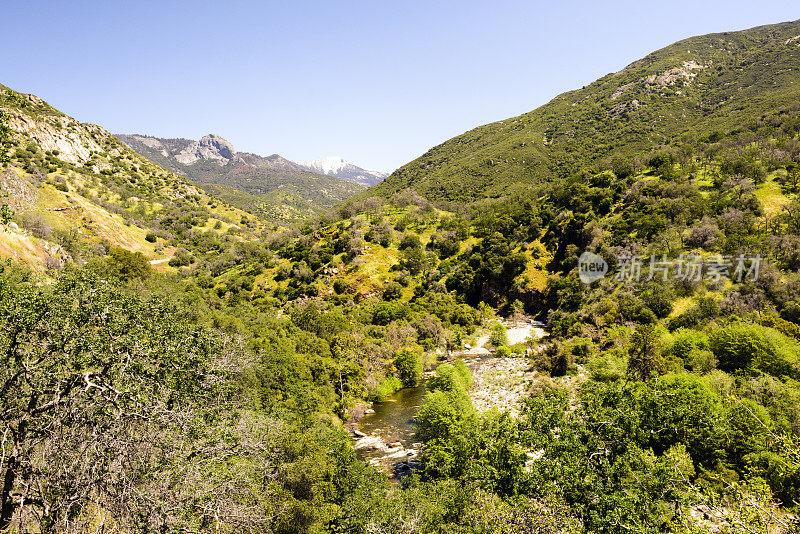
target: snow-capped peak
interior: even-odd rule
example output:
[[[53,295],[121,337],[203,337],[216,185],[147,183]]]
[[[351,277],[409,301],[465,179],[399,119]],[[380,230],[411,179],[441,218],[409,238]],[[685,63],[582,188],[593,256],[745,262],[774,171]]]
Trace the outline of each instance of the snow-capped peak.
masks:
[[[378,183],[385,178],[389,174],[378,171],[369,170],[359,167],[348,162],[341,157],[337,156],[331,156],[319,160],[300,163],[300,165],[307,169],[318,173],[337,177],[341,179],[369,186],[374,185]]]
[[[344,169],[350,163],[338,156],[331,156],[320,160],[302,163],[305,166],[313,167],[323,174],[332,175]]]

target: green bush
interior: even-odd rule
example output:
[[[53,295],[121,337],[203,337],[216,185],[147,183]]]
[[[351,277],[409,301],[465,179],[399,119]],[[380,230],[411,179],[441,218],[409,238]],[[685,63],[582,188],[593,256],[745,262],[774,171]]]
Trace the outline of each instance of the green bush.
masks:
[[[405,234],[401,241],[399,245],[399,249],[402,250],[409,248],[417,249],[421,248],[421,241],[418,235],[414,234]]]
[[[715,369],[717,365],[717,361],[713,353],[709,350],[695,348],[690,351],[682,360],[686,368],[692,371],[706,374]]]
[[[588,365],[589,374],[592,379],[600,382],[609,382],[623,379],[626,375],[627,363],[627,357],[620,349],[603,352],[598,356],[589,360]]]
[[[673,334],[671,344],[667,347],[666,352],[677,357],[685,360],[691,351],[696,349],[705,350],[709,349],[709,340],[707,335],[696,330],[685,328],[680,328]]]
[[[512,355],[512,352],[510,348],[506,345],[501,345],[503,346],[498,347],[495,354],[499,357],[508,357]]]
[[[383,402],[397,391],[403,388],[403,385],[400,379],[394,376],[386,377],[379,383],[374,392],[371,393],[370,398],[373,402]]]
[[[395,357],[394,364],[397,371],[397,375],[405,388],[416,387],[419,383],[422,376],[423,367],[422,360],[422,353],[418,350],[413,350],[409,348],[399,350]]]
[[[340,279],[336,279],[333,284],[333,288],[336,294],[342,294],[346,292],[348,288],[347,284],[344,280]]]
[[[765,359],[775,352],[775,348],[764,334],[763,329],[754,325],[736,324],[712,331],[709,336],[710,348],[719,362],[719,368],[727,372],[734,372],[748,369],[753,366],[754,361]]]
[[[458,359],[452,364],[442,364],[435,370],[434,374],[428,381],[428,388],[433,391],[439,390],[443,391],[458,392],[466,393],[472,387],[472,376],[470,370],[462,360]]]
[[[402,295],[403,286],[397,282],[393,281],[387,284],[384,289],[383,294],[383,298],[386,300],[395,300],[399,299]]]
[[[147,258],[140,252],[132,252],[122,248],[116,247],[112,247],[108,253],[108,257],[104,260],[105,274],[115,277],[123,281],[127,281],[135,279],[139,279],[143,280],[151,276],[153,270]]]

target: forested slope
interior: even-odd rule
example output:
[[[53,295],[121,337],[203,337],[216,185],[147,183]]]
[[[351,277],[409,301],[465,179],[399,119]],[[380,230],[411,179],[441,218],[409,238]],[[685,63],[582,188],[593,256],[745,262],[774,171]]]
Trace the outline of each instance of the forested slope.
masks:
[[[796,100],[800,57],[800,21],[739,31],[695,37],[673,44],[577,90],[559,95],[547,104],[529,113],[476,128],[433,148],[420,157],[399,169],[377,187],[376,192],[387,194],[410,187],[429,199],[464,202],[500,194],[516,184],[529,184],[565,177],[587,166],[597,166],[619,155],[637,156],[655,146],[695,141],[713,134],[752,127],[762,114]]]

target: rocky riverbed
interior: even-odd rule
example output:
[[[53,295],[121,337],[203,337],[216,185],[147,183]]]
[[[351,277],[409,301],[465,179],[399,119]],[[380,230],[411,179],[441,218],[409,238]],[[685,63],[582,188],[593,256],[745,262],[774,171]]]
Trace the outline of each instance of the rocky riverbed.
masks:
[[[530,361],[526,356],[514,357],[494,357],[485,347],[489,339],[488,335],[478,338],[478,348],[484,349],[477,354],[470,352],[463,354],[464,360],[470,368],[473,376],[473,387],[470,393],[471,400],[478,411],[484,411],[496,408],[502,411],[508,411],[514,416],[518,415],[521,403],[525,396],[529,385],[535,380],[537,373],[530,368]],[[539,324],[532,322],[524,323],[505,323],[509,346],[523,343],[530,339],[540,340],[548,334]]]
[[[472,372],[473,378],[473,387],[469,394],[473,404],[478,411],[485,411],[496,408],[502,411],[508,411],[514,416],[518,415],[521,402],[524,397],[529,384],[535,379],[536,373],[530,369],[530,364],[528,359],[524,357],[488,357],[466,361]]]

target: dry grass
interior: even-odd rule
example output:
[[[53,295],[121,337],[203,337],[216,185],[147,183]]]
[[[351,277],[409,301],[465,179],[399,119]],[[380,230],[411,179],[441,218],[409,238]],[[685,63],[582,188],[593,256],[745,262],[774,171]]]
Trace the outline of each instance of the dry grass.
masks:
[[[779,185],[775,180],[776,174],[772,173],[765,182],[755,190],[755,196],[761,203],[767,216],[771,217],[776,215],[782,211],[784,207],[791,201],[782,191]]]

